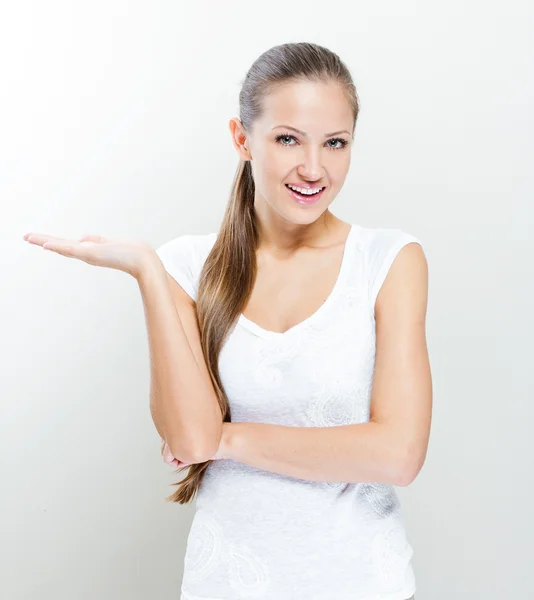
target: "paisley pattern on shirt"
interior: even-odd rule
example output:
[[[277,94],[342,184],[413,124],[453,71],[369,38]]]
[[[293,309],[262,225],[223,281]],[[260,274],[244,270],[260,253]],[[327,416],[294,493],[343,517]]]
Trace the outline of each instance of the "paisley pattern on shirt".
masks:
[[[268,567],[262,558],[251,550],[247,545],[230,541],[224,534],[220,524],[214,516],[199,510],[196,514],[189,534],[186,552],[184,559],[184,575],[181,589],[187,594],[189,588],[209,575],[211,571],[222,568],[226,574],[227,580],[238,598],[261,598],[268,587],[270,579]]]

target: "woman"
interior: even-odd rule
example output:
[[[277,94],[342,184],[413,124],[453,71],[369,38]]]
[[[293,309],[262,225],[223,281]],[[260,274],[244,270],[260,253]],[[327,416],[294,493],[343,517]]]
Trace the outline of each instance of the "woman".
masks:
[[[244,80],[240,96],[240,118],[230,120],[231,138],[241,160],[220,231],[201,235],[181,235],[153,251],[145,244],[86,236],[77,243],[35,234],[28,240],[65,255],[128,272],[138,279],[144,303],[151,354],[151,408],[166,462],[189,471],[169,500],[186,504],[196,495],[196,510],[187,542],[181,600],[235,599],[404,600],[415,597],[415,579],[399,501],[393,486],[410,484],[424,464],[431,422],[431,376],[425,337],[428,277],[426,260],[419,239],[399,229],[369,228],[340,220],[328,210],[347,176],[359,105],[350,73],[336,54],[312,43],[290,43],[271,48],[255,61]]]

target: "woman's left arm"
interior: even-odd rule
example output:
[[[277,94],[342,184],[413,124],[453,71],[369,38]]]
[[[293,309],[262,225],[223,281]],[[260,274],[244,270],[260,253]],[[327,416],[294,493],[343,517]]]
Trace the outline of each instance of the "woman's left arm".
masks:
[[[375,306],[376,332],[376,355],[371,398],[369,422],[331,427],[296,427],[250,422],[224,423],[218,458],[233,459],[261,469],[308,480],[336,482],[374,482],[406,486],[412,482],[422,467],[426,456],[430,432],[432,405],[432,383],[425,329],[428,291],[428,268],[424,252],[419,244],[409,243],[398,253],[378,294]]]

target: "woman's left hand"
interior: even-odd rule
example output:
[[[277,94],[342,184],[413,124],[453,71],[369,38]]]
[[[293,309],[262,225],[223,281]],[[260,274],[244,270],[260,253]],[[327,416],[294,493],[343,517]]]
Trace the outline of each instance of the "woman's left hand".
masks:
[[[158,256],[153,248],[147,243],[143,241],[124,239],[111,239],[95,235],[86,235],[77,240],[71,240],[38,233],[27,233],[23,238],[30,243],[42,246],[45,250],[50,250],[67,257],[76,258],[92,265],[107,267],[126,272],[137,279],[147,261]]]
[[[185,463],[174,457],[170,450],[167,443],[162,438],[162,444],[161,453],[164,460],[168,464],[178,468],[190,465],[192,463]]]

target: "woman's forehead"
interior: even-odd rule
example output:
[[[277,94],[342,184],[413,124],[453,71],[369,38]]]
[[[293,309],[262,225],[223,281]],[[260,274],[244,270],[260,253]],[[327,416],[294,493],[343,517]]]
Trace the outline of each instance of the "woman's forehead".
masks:
[[[287,125],[298,129],[311,135],[323,135],[329,132],[352,128],[353,114],[351,104],[339,84],[297,81],[277,86],[262,99],[262,113],[257,124],[262,131],[267,133],[279,125]]]

